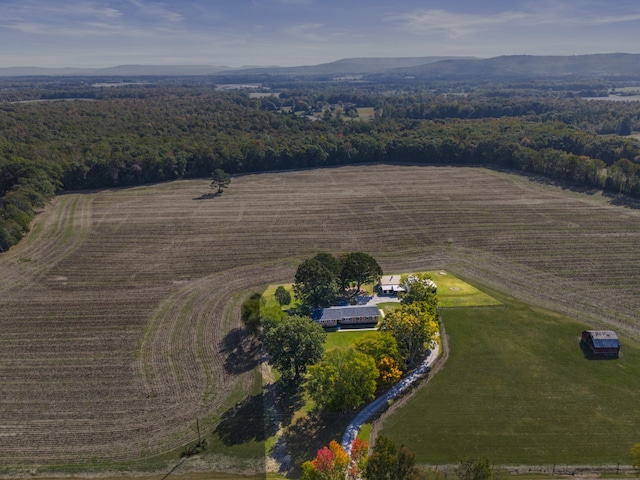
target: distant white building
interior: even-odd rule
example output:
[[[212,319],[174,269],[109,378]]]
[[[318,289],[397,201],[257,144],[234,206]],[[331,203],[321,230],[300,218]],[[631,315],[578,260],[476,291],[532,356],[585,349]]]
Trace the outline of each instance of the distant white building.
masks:
[[[386,295],[396,295],[399,293],[405,292],[409,284],[419,280],[415,275],[409,275],[405,283],[401,284],[400,280],[402,275],[387,275],[381,277],[380,281],[377,287],[380,293]],[[425,282],[429,287],[433,288],[435,293],[437,290],[437,285],[431,280],[427,279]]]
[[[404,292],[405,290],[400,284],[400,275],[386,275],[381,277],[378,287],[379,292],[386,295],[396,295],[400,292]]]

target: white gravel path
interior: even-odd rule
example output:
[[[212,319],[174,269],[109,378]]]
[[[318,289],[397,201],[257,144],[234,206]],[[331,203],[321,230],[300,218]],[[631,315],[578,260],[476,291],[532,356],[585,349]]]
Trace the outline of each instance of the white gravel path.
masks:
[[[352,444],[356,437],[362,425],[368,421],[373,415],[385,407],[388,401],[396,398],[420,377],[429,370],[439,354],[439,345],[437,345],[429,351],[426,358],[418,368],[408,376],[404,378],[389,390],[361,410],[347,427],[342,440],[342,446],[349,455],[350,453]]]

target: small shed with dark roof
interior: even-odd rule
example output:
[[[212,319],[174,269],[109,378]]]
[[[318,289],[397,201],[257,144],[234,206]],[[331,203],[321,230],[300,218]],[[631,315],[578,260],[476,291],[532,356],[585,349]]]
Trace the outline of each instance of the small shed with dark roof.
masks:
[[[317,309],[312,312],[312,319],[324,327],[334,327],[373,324],[377,323],[380,317],[380,311],[377,306],[372,306],[360,305],[358,306],[340,306]]]
[[[592,353],[596,355],[616,357],[619,355],[620,347],[620,343],[616,334],[614,331],[606,330],[587,330],[582,332],[581,341],[590,349]]]

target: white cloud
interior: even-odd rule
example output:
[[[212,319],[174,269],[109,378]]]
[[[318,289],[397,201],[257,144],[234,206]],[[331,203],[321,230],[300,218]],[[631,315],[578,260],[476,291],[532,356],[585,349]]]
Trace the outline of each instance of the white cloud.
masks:
[[[141,0],[128,0],[130,4],[131,4],[138,8],[140,12],[144,15],[161,19],[166,21],[180,23],[184,21],[184,16],[181,14],[168,9],[163,4],[144,2]]]
[[[504,28],[534,28],[548,26],[556,26],[560,28],[597,26],[633,22],[640,20],[640,11],[616,15],[602,15],[598,13],[569,9],[560,4],[549,7],[544,7],[538,10],[506,11],[493,14],[481,13],[464,13],[449,11],[441,9],[421,9],[410,13],[389,15],[387,20],[395,23],[402,28],[412,33],[421,35],[428,34],[438,34],[445,35],[451,38],[457,38],[473,34]]]

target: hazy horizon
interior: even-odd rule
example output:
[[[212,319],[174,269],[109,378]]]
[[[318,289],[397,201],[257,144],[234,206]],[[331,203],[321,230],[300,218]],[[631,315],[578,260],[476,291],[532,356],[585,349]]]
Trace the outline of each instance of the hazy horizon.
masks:
[[[479,4],[470,0],[396,0],[393,4],[380,0],[240,0],[232,2],[125,0],[95,0],[87,2],[76,0],[10,0],[0,2],[0,40],[5,47],[0,53],[0,67],[100,68],[121,65],[203,65],[236,67],[317,65],[346,58],[369,57],[472,56],[486,58],[504,55],[575,55],[619,52],[640,53],[640,5],[629,0],[610,2],[586,0],[559,1],[490,0]]]

